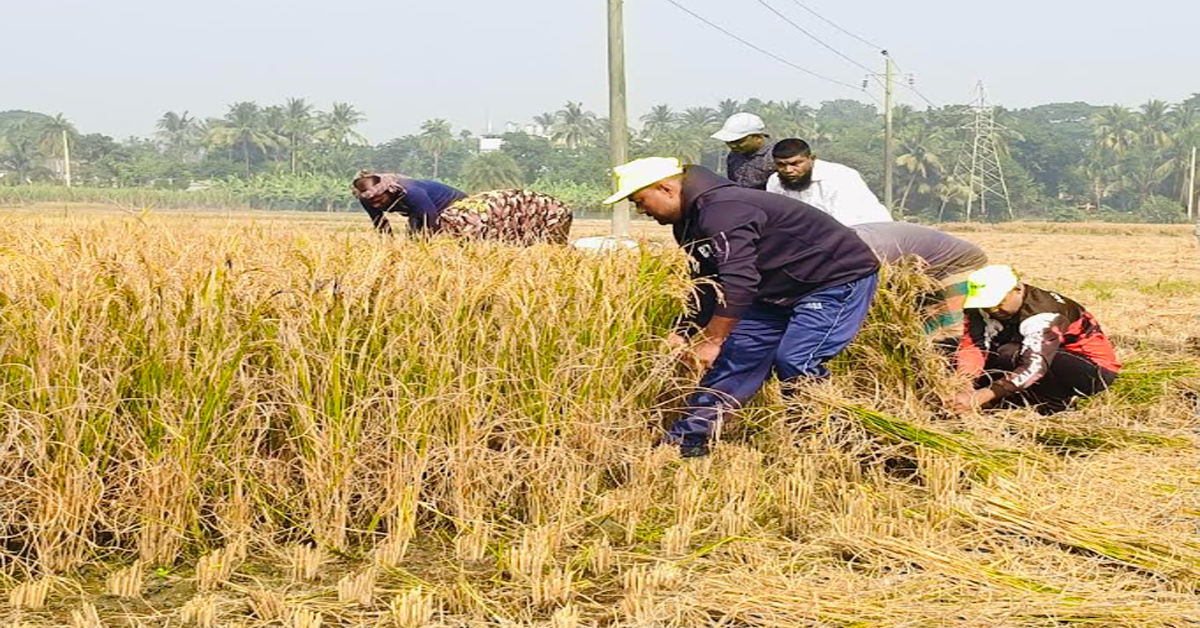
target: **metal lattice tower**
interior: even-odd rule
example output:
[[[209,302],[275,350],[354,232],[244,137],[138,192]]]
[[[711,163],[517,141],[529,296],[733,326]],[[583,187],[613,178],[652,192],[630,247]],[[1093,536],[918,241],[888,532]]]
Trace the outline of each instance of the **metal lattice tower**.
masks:
[[[970,106],[972,120],[960,128],[965,131],[968,139],[960,153],[951,178],[958,181],[961,173],[966,173],[966,182],[972,192],[967,200],[966,219],[970,223],[975,200],[979,200],[980,214],[986,217],[989,197],[1003,201],[1011,218],[1015,217],[998,149],[998,136],[1003,127],[995,122],[995,108],[988,104],[984,85],[981,80],[976,87],[976,96]],[[947,201],[943,200],[939,213],[939,221],[943,216]]]

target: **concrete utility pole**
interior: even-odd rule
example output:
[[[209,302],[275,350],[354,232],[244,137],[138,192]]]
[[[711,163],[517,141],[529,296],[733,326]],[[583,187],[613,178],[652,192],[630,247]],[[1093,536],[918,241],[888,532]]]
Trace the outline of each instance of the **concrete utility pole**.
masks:
[[[71,159],[70,154],[69,137],[67,132],[64,128],[62,131],[62,140],[64,159],[64,175],[66,187],[72,187]]]
[[[894,164],[893,109],[893,63],[886,49],[883,53],[886,62],[885,73],[884,111],[885,131],[884,162],[884,205],[890,211],[894,210],[893,197]]]
[[[623,0],[607,0],[608,10],[608,49],[610,105],[609,110],[610,128],[611,162],[612,166],[622,165],[628,161],[628,126],[627,122],[623,16]],[[628,236],[630,222],[629,201],[622,200],[612,206],[612,236]]]

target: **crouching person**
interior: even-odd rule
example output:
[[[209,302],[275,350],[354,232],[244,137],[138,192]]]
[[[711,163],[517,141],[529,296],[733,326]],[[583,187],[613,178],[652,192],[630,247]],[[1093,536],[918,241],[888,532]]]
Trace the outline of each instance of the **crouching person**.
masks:
[[[527,246],[539,243],[567,244],[573,219],[570,207],[547,195],[520,189],[495,190],[470,196],[438,182],[405,178],[399,175],[362,172],[353,183],[353,191],[369,215],[376,229],[383,233],[392,234],[386,213],[395,212],[408,219],[409,235],[442,235],[468,240],[492,240],[520,246]]]
[[[965,304],[965,330],[957,355],[957,368],[960,373],[975,378],[975,390],[957,394],[952,404],[954,409],[962,412],[1003,403],[1032,405],[1045,414],[1064,410],[1078,397],[1087,397],[1103,391],[1113,383],[1121,367],[1113,348],[1096,319],[1079,304],[1058,294],[1023,283],[1009,266],[989,266],[969,275]]]
[[[787,382],[828,377],[827,363],[850,344],[865,319],[878,282],[879,262],[866,244],[853,231],[820,210],[796,200],[758,190],[742,188],[700,166],[682,167],[676,159],[644,158],[614,169],[620,191],[606,201],[610,204],[628,197],[642,213],[673,227],[675,239],[693,259],[693,278],[710,282],[724,297],[706,316],[690,321],[699,335],[687,356],[703,373],[699,391],[690,396],[684,415],[669,430],[666,441],[680,446],[683,457],[707,455],[709,441],[725,415],[753,397],[772,373]],[[672,344],[687,344],[681,336],[672,336]]]

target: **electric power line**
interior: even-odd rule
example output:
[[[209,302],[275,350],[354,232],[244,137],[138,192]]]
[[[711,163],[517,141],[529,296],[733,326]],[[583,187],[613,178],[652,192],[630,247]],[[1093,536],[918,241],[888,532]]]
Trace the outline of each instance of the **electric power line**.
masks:
[[[921,99],[931,108],[937,108],[937,105],[935,104],[910,81],[904,81],[900,83],[902,86],[915,94]],[[901,75],[906,74],[897,61],[884,49],[883,53],[891,58],[894,66]]]
[[[696,13],[680,3],[676,0],[664,0],[701,22],[752,49],[794,69],[819,79],[857,91],[862,91],[877,101],[874,96],[854,85],[826,76],[803,67],[758,46]]]
[[[765,0],[757,0],[757,2],[765,7],[777,16],[802,33],[822,46],[848,62],[868,72],[874,72],[871,68],[855,60],[802,27],[779,11]]]
[[[883,48],[859,36],[852,33],[841,27],[832,21],[826,18],[798,0],[792,0],[793,3],[836,29],[846,35],[879,51],[883,51]]]
[[[867,71],[873,80],[880,82],[874,70],[856,61],[827,43],[823,41],[785,16],[763,0],[756,0],[761,4],[766,7],[789,24],[818,43],[854,65]],[[887,50],[845,29],[817,12],[798,0],[791,0],[794,4],[846,35],[875,49],[886,56],[890,56]],[[911,91],[924,101],[931,108],[938,107],[914,85],[907,82],[901,82],[902,87]],[[893,57],[893,62],[900,74],[904,74],[903,70]]]

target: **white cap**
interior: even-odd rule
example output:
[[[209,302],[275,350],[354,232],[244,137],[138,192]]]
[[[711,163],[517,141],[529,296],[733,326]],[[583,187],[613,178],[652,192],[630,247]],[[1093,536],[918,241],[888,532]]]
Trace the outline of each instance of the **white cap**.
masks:
[[[675,158],[653,157],[648,157],[635,160],[626,164],[614,167],[613,172],[617,185],[618,191],[602,203],[610,205],[626,198],[642,189],[679,174],[683,174],[684,170],[679,160]]]
[[[726,142],[731,142],[739,140],[751,135],[766,134],[766,128],[764,122],[759,116],[749,113],[737,113],[728,118],[721,130],[711,136],[712,138]]]

